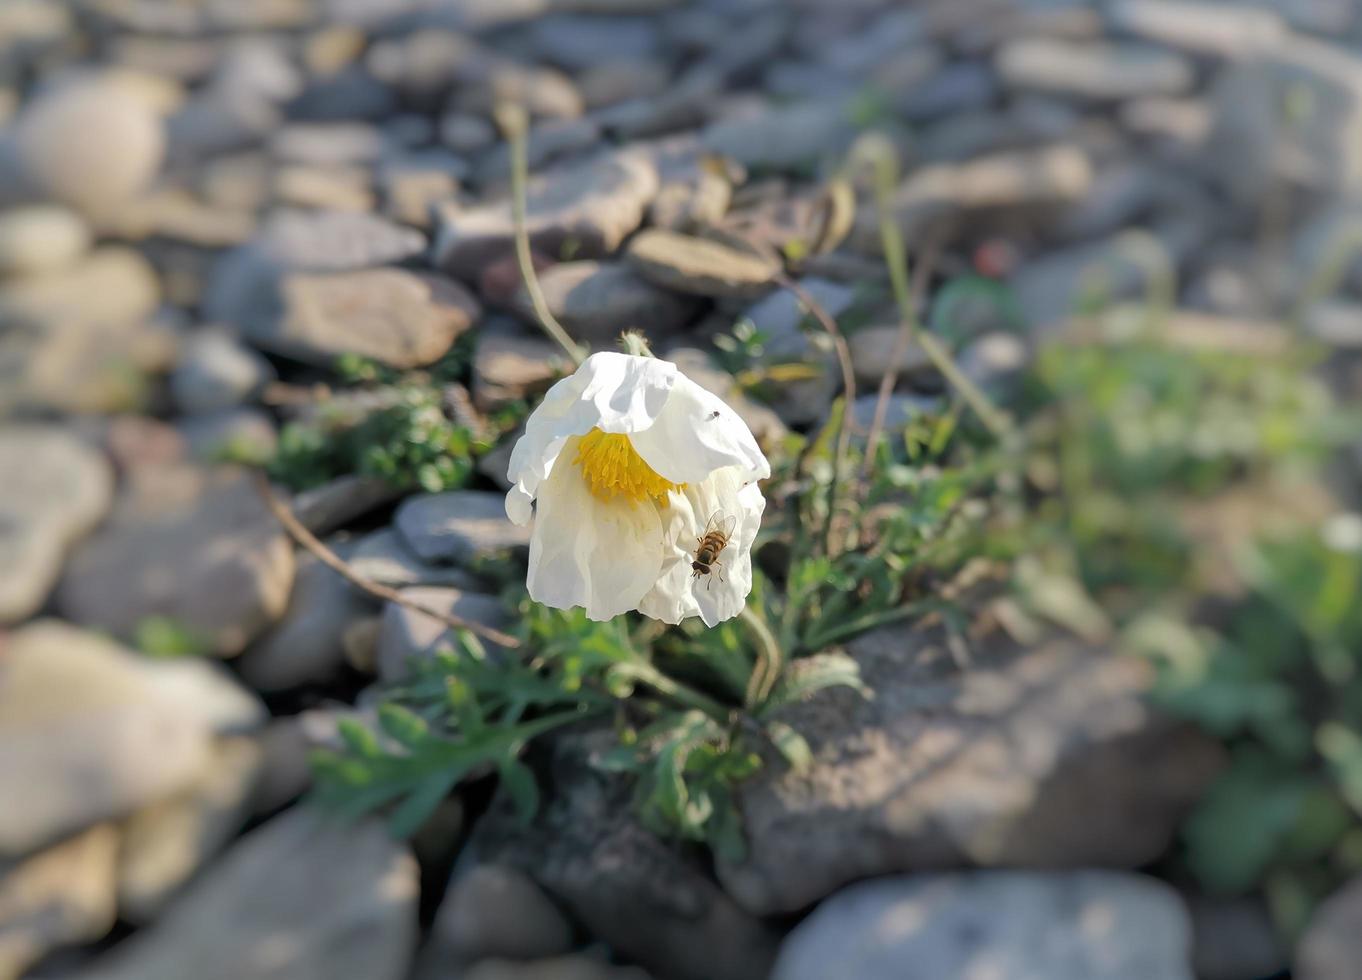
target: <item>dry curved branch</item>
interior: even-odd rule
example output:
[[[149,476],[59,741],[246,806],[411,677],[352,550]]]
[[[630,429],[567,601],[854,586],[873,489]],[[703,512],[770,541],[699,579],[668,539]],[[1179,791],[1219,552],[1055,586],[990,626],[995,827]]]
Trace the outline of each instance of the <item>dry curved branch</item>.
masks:
[[[266,506],[294,541],[355,587],[377,598],[397,604],[434,619],[453,629],[466,630],[482,638],[507,648],[517,648],[522,645],[519,640],[504,632],[405,598],[396,590],[372,581],[360,575],[302,524],[287,505],[276,493],[263,473],[256,472],[256,487]]]

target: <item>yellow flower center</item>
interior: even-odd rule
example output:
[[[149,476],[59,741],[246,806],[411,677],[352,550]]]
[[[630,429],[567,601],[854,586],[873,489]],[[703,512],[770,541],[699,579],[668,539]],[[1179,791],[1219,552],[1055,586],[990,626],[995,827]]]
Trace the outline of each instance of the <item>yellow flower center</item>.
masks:
[[[670,482],[655,472],[634,449],[626,434],[606,433],[594,427],[590,432],[580,438],[574,463],[580,466],[591,493],[600,500],[610,500],[619,495],[634,503],[650,498],[660,504],[664,503],[669,492],[682,489],[685,485]]]

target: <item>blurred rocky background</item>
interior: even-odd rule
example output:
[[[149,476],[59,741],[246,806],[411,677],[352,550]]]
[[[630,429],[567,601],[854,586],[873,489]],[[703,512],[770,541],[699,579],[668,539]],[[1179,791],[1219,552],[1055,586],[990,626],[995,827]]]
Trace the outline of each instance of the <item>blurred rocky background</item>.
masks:
[[[1251,329],[1298,303],[1299,327],[1335,351],[1339,390],[1362,392],[1362,268],[1339,243],[1362,238],[1362,5],[1355,0],[692,0],[2,0],[0,26],[0,977],[148,980],[800,980],[981,977],[1058,980],[1256,980],[1353,980],[1362,975],[1362,879],[1324,904],[1293,951],[1277,939],[1258,898],[1220,900],[1150,875],[1218,763],[1217,746],[1146,711],[1142,671],[1056,646],[954,672],[917,653],[933,640],[890,627],[852,644],[879,697],[855,710],[812,710],[820,763],[797,787],[762,778],[744,800],[753,853],[742,867],[720,866],[638,828],[618,787],[559,752],[565,789],[531,832],[498,825],[477,792],[450,799],[409,843],[371,822],[340,824],[304,805],[310,748],[334,743],[338,720],[364,713],[368,687],[442,641],[440,623],[360,594],[289,540],[260,502],[247,466],[266,462],[303,521],[371,579],[496,626],[498,565],[528,541],[500,515],[507,437],[563,365],[534,322],[511,251],[510,156],[492,113],[506,101],[531,115],[529,233],[549,306],[576,337],[601,350],[629,326],[736,403],[767,446],[825,419],[839,380],[834,360],[798,329],[799,307],[771,281],[782,268],[847,324],[856,376],[872,392],[891,355],[897,323],[882,262],[867,181],[853,174],[854,214],[828,190],[859,133],[887,132],[903,161],[894,211],[912,252],[935,239],[938,276],[983,275],[1009,288],[1023,332],[982,309],[958,361],[985,388],[1017,372],[1094,284],[1109,298],[1141,297],[1167,280],[1178,330]],[[760,403],[710,359],[741,354],[742,334],[813,370]],[[900,428],[943,390],[920,351],[906,352],[888,422]],[[458,465],[418,447],[466,439]],[[369,443],[350,449],[343,434],[368,425]]]

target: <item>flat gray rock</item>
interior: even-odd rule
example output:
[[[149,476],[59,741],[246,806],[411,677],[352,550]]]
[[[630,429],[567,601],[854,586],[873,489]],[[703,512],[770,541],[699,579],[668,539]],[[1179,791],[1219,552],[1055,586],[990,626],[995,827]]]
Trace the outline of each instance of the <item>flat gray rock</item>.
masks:
[[[166,617],[211,652],[223,656],[237,655],[256,636],[285,612],[294,573],[293,551],[286,534],[264,505],[248,473],[234,466],[207,470],[182,465],[146,466],[130,472],[114,513],[96,535],[90,536],[69,561],[55,598],[60,611],[75,622],[131,639],[144,619]]]
[[[939,980],[969,977],[996,977],[1008,980],[1194,980],[1190,963],[1191,929],[1186,909],[1173,889],[1152,878],[1133,874],[1096,871],[1046,872],[990,871],[890,878],[853,886],[827,900],[786,938],[770,980],[826,980],[835,976],[864,980]]]
[[[59,206],[47,205],[32,205],[0,212],[0,275],[10,276],[40,274],[62,268],[82,256],[90,246],[92,236],[89,227],[75,212]]]
[[[766,108],[759,112],[721,120],[710,125],[701,136],[708,150],[735,160],[745,166],[787,170],[808,166],[826,158],[837,157],[849,146],[856,133],[852,111],[845,100],[804,102]]]
[[[52,88],[31,101],[17,121],[17,151],[27,179],[48,198],[72,205],[88,214],[103,215],[127,201],[151,182],[161,166],[166,141],[161,120],[147,104],[119,86],[92,79]]]
[[[319,366],[330,366],[340,354],[356,354],[398,369],[425,366],[439,359],[480,314],[480,306],[466,289],[448,278],[399,268],[381,268],[332,273],[295,273],[284,277],[279,284],[280,311],[276,317],[253,318],[242,326],[246,337],[260,346]]]
[[[410,497],[399,506],[394,519],[395,527],[405,543],[420,559],[431,562],[449,562],[465,565],[510,554],[524,555],[529,547],[530,528],[513,524],[506,515],[503,495],[495,492],[458,490]]]
[[[1354,877],[1317,907],[1297,947],[1293,976],[1301,980],[1349,980],[1356,972],[1362,950],[1362,877]]]
[[[271,820],[242,839],[215,866],[212,873],[195,881],[154,924],[96,961],[78,976],[93,980],[263,980],[402,980],[418,938],[418,867],[404,844],[393,841],[382,820],[342,823],[308,808],[297,808]]]
[[[296,557],[297,571],[287,610],[279,622],[256,640],[239,660],[238,668],[244,680],[256,690],[271,692],[286,690],[310,683],[326,683],[345,663],[343,641],[346,631],[358,621],[372,614],[378,606],[376,601],[360,591],[309,553],[301,552]],[[347,561],[353,552],[351,548],[343,547],[335,549]]]
[[[613,253],[628,234],[638,227],[658,188],[658,171],[645,154],[623,153],[611,154],[536,176],[528,184],[526,224],[532,249],[552,258],[560,257],[565,246],[571,241],[575,258],[599,258]],[[437,266],[463,279],[475,278],[485,265],[512,255],[514,230],[510,200],[467,206],[449,204],[438,210],[433,259]]]
[[[1025,651],[998,636],[975,641],[970,668],[959,670],[939,631],[887,628],[860,636],[848,646],[875,698],[867,701],[848,689],[825,690],[779,715],[809,740],[814,761],[802,775],[771,763],[738,788],[750,851],[744,863],[718,862],[719,877],[736,900],[759,915],[796,911],[857,879],[904,870],[961,866],[1138,867],[1163,854],[1185,813],[1220,768],[1220,747],[1195,730],[1159,716],[1145,700],[1153,676],[1149,663],[1058,641]]]
[[[180,344],[178,362],[170,378],[171,389],[180,410],[192,414],[206,413],[234,407],[248,400],[276,376],[273,366],[258,353],[246,347],[228,331],[220,328],[206,328],[190,335]]]
[[[104,822],[39,852],[17,860],[0,859],[0,976],[13,979],[24,975],[28,967],[55,948],[93,941],[103,937],[116,921],[115,875],[120,838],[117,826]]]
[[[573,338],[588,343],[597,349],[611,348],[622,331],[640,329],[654,344],[684,328],[696,310],[696,304],[685,297],[652,284],[626,265],[613,262],[577,261],[553,265],[538,276],[545,300],[550,310]],[[514,299],[516,312],[531,325],[537,323],[528,292],[522,285]]]
[[[701,296],[753,300],[772,289],[772,278],[781,270],[775,261],[717,241],[656,229],[642,232],[631,239],[625,253],[626,262],[643,278],[659,286],[682,293]]]
[[[412,659],[426,658],[442,650],[458,650],[458,644],[451,630],[442,621],[400,604],[390,602],[385,605],[377,643],[377,672],[382,681],[396,681],[408,677]],[[509,626],[509,616],[503,603],[495,596],[444,587],[413,587],[401,590],[402,597],[437,611],[494,628],[505,629]],[[492,652],[501,648],[482,641]]]
[[[393,527],[386,527],[368,534],[356,542],[348,558],[349,564],[356,573],[373,582],[392,587],[423,586],[450,586],[464,590],[476,591],[478,584],[476,577],[462,568],[430,563],[422,560],[407,546],[398,532]]]
[[[0,472],[6,475],[0,483],[0,578],[0,623],[16,622],[39,610],[59,576],[68,547],[93,529],[109,510],[113,494],[113,471],[106,458],[65,431],[46,425],[11,425],[0,429]]]
[[[1004,83],[1014,87],[1094,100],[1113,100],[1151,96],[1178,95],[1190,89],[1195,79],[1193,63],[1184,56],[1157,46],[1134,42],[1101,42],[1071,41],[1038,37],[1025,37],[1007,41],[998,52],[995,66]]]
[[[157,916],[176,891],[182,887],[239,832],[249,816],[253,790],[262,765],[262,744],[252,736],[236,736],[214,740],[210,761],[193,783],[173,796],[139,810],[123,824],[118,861],[118,909],[121,919],[146,924]]]
[[[0,808],[0,856],[24,854],[52,840],[107,819],[116,818],[184,791],[203,775],[212,758],[212,738],[219,733],[252,728],[264,722],[264,707],[214,663],[199,660],[149,661],[100,636],[49,619],[26,626],[10,635],[0,667],[0,770],[0,798],[23,801],[23,805]]]

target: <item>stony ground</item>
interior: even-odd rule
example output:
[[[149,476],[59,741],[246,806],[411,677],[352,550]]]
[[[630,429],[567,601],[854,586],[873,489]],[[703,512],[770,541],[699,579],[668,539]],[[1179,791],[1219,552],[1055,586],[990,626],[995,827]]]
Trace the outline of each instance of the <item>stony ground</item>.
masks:
[[[446,636],[437,621],[360,595],[284,536],[234,457],[270,455],[282,425],[317,411],[339,354],[401,370],[431,365],[471,339],[472,379],[448,404],[482,414],[539,393],[562,366],[535,322],[510,254],[509,153],[491,117],[499,101],[521,101],[531,113],[529,230],[550,307],[576,337],[600,349],[630,326],[716,391],[735,384],[708,362],[712,336],[748,316],[781,359],[806,358],[818,375],[741,409],[767,443],[823,420],[839,385],[834,363],[799,330],[800,309],[771,279],[784,266],[832,313],[862,318],[850,342],[858,382],[877,384],[899,328],[892,307],[860,309],[864,285],[885,280],[871,209],[829,234],[826,182],[863,129],[885,128],[904,161],[895,211],[910,246],[941,240],[940,275],[976,270],[1007,281],[1029,330],[1024,341],[986,318],[959,363],[981,385],[1018,368],[1098,277],[1106,296],[1141,297],[1174,274],[1187,328],[1277,317],[1362,219],[1362,5],[1355,0],[1112,0],[941,0],[913,5],[872,0],[9,0],[0,7],[0,461],[0,943],[0,978],[319,980],[802,980],[1008,976],[1009,980],[1254,980],[1289,965],[1256,903],[1211,902],[1134,871],[1157,860],[1216,762],[1215,745],[1148,712],[1144,671],[1064,645],[984,657],[962,674],[932,635],[882,630],[852,644],[877,700],[819,698],[800,709],[818,757],[806,778],[764,774],[743,790],[751,852],[741,865],[710,864],[638,827],[623,789],[581,765],[581,744],[559,746],[560,792],[531,829],[512,827],[479,799],[451,800],[410,844],[391,841],[380,824],[336,826],[295,803],[308,787],[307,750],[334,741],[337,720]],[[345,475],[296,496],[294,509],[367,577],[469,618],[503,622],[482,570],[528,543],[500,510],[505,454],[492,453],[466,490],[400,494],[376,479]],[[1297,955],[1301,980],[1356,978],[1362,883],[1327,904]],[[1345,268],[1343,297],[1309,307],[1306,328],[1337,348],[1362,347],[1362,264]],[[940,381],[910,348],[890,425],[940,399]],[[162,660],[135,653],[156,621],[188,631],[210,656]],[[363,414],[367,406],[336,393],[327,404]]]

